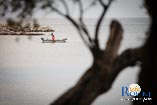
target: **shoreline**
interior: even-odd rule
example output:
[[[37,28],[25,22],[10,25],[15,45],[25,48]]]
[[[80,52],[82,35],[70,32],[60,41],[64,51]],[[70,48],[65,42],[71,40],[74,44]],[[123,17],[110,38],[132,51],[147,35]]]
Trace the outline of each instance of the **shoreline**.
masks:
[[[30,35],[34,35],[32,36],[36,35],[34,36],[45,35],[42,33],[30,33],[26,32],[28,33],[20,32],[0,32],[0,35],[27,35],[25,36]]]

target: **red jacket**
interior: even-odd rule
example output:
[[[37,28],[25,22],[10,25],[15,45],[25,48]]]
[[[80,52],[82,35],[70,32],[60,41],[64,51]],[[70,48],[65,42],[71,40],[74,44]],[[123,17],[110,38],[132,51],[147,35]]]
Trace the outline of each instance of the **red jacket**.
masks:
[[[55,37],[52,32],[52,40],[55,40]]]

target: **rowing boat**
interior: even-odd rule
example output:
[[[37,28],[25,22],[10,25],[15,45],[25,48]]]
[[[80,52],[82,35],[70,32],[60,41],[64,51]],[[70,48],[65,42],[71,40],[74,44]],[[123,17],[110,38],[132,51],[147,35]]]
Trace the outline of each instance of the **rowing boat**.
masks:
[[[68,38],[64,38],[60,40],[58,39],[59,40],[54,40],[41,38],[43,44],[44,43],[65,43],[67,39]]]

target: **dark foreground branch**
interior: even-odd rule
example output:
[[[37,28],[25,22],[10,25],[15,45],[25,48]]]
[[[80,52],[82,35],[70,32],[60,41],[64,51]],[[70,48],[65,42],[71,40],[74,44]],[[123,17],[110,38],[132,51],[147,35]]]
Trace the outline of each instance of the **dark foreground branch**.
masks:
[[[127,67],[136,65],[139,60],[140,62],[141,58],[141,48],[135,49],[129,49],[123,52],[121,55],[117,56],[118,51],[122,37],[123,29],[121,25],[118,21],[114,20],[111,24],[112,27],[110,27],[110,34],[109,41],[107,41],[111,44],[107,44],[106,50],[104,51],[96,50],[92,50],[93,52],[91,53],[95,52],[94,56],[94,60],[93,64],[84,74],[76,84],[75,86],[70,89],[55,101],[50,105],[89,105],[100,95],[108,91],[111,87],[113,82],[120,72]],[[100,53],[97,52],[101,51],[100,52]]]
[[[85,73],[77,83],[75,86],[70,89],[55,101],[50,105],[89,105],[100,95],[108,91],[111,87],[113,82],[117,76],[121,71],[127,67],[136,65],[138,61],[140,61],[139,50],[137,49],[131,49],[123,52],[115,61],[112,66],[107,66],[105,63],[103,67],[98,67],[96,63]],[[107,57],[106,59],[108,59]]]
[[[111,71],[109,78],[109,80],[108,78],[110,84],[114,81],[117,76],[121,71],[130,66],[130,67],[135,66],[141,62],[142,60],[142,58],[143,48],[138,48],[134,49],[128,49],[124,51],[121,55],[117,57],[113,63],[112,73]]]
[[[74,21],[76,20],[71,17],[73,16],[70,16],[70,14],[65,13],[67,14],[64,13],[60,10],[53,6],[51,6],[51,9],[57,13],[61,16],[68,20],[70,22],[71,22],[74,27],[75,27],[79,34],[84,43],[87,47],[87,48],[91,49],[91,44],[89,40],[87,40],[90,39],[90,38],[91,37],[86,34],[87,36],[89,38],[87,39],[85,38],[84,34],[81,32],[84,31],[85,33],[88,31],[86,30],[81,26],[80,25],[77,21]],[[66,4],[62,3],[65,5],[68,5]],[[64,6],[65,8],[67,7],[65,6]]]
[[[100,29],[100,27],[102,23],[108,9],[113,1],[114,0],[109,0],[109,3],[107,5],[102,2],[104,1],[100,0],[99,1],[100,3],[103,8],[103,10],[97,22],[95,30],[95,39],[94,39],[96,47],[100,48],[99,47],[99,42],[98,37]]]

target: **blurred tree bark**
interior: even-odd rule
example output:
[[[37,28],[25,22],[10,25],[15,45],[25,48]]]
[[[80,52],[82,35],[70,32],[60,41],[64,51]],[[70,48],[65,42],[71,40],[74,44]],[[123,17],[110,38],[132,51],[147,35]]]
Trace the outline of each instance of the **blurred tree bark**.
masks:
[[[145,6],[150,17],[150,26],[147,34],[148,36],[148,37],[145,44],[144,45],[144,50],[142,59],[141,70],[138,77],[138,82],[139,84],[145,92],[151,92],[152,101],[145,101],[144,103],[138,102],[140,101],[136,101],[135,100],[134,105],[156,105],[157,103],[157,84],[156,86],[157,80],[157,52],[156,47],[157,43],[156,39],[157,31],[157,14],[156,9],[157,11],[156,5],[157,7],[157,2],[154,0],[144,0],[144,6]]]
[[[114,20],[113,20],[110,26],[110,36],[108,40],[106,49],[105,50],[101,50],[97,48],[93,48],[91,51],[93,55],[94,59],[93,65],[88,69],[76,84],[75,86],[70,89],[66,92],[64,94],[51,104],[52,105],[89,105],[100,95],[108,91],[111,87],[113,82],[119,73],[121,71],[125,68],[129,66],[133,66],[136,65],[137,61],[140,61],[140,54],[141,50],[140,48],[134,49],[128,49],[118,56],[118,54],[117,53],[120,46],[120,43],[122,39],[123,30],[122,27],[118,21]]]
[[[113,81],[117,76],[120,71],[129,66],[135,66],[138,61],[142,62],[141,63],[141,70],[139,74],[138,81],[138,82],[144,92],[151,92],[151,97],[154,101],[144,101],[146,102],[138,101],[134,101],[134,105],[155,105],[156,103],[157,95],[155,94],[157,91],[157,86],[155,85],[157,78],[156,64],[157,65],[156,57],[157,59],[155,47],[156,43],[156,38],[155,38],[157,23],[157,18],[155,4],[156,2],[153,0],[145,0],[145,6],[150,16],[151,23],[150,28],[148,33],[148,37],[144,45],[139,48],[133,49],[128,49],[121,54],[121,55],[117,56],[117,52],[119,48],[122,37],[123,30],[122,27],[118,21],[114,21],[111,23],[110,30],[110,36],[108,40],[107,45],[105,50],[100,50],[98,42],[100,42],[99,41],[96,35],[95,40],[95,46],[91,48],[91,51],[93,55],[94,61],[92,66],[85,73],[81,78],[76,84],[75,86],[70,89],[66,92],[64,94],[51,104],[52,105],[89,105],[100,95],[108,91],[112,85]],[[101,17],[99,22],[98,20],[98,25],[101,20]],[[102,12],[102,16],[104,15]],[[96,32],[98,31],[97,29]]]

